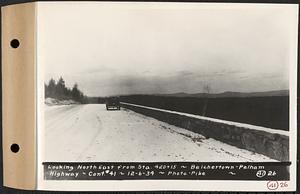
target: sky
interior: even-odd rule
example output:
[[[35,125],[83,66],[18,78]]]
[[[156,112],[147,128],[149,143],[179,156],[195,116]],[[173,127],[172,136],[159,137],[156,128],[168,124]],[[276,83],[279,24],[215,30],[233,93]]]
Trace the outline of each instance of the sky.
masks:
[[[58,79],[62,75],[68,87],[72,87],[75,83],[79,84],[79,89],[89,96],[103,96],[133,94],[161,94],[182,92],[189,93],[197,93],[204,92],[204,86],[209,85],[211,93],[219,93],[227,91],[244,92],[256,92],[289,89],[289,76],[295,66],[292,59],[296,57],[297,35],[297,5],[267,4],[235,4],[175,3],[156,3],[62,2],[58,3],[48,2],[40,2],[38,8],[37,54],[38,64],[44,71],[44,82],[48,82],[50,78]]]

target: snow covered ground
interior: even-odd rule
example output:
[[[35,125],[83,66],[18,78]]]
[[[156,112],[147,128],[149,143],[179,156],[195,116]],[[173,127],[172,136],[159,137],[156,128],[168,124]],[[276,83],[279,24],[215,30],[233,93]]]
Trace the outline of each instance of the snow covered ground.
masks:
[[[45,100],[45,104],[49,106],[56,105],[68,105],[75,104],[79,104],[79,103],[75,101],[70,99],[71,100],[59,100],[52,98],[46,98]]]
[[[45,105],[45,161],[69,162],[73,161],[88,162],[106,162],[110,161],[131,162],[167,162],[172,161],[227,162],[249,162],[274,161],[268,157],[245,150],[234,147],[212,139],[207,139],[201,135],[189,131],[134,112],[123,108],[119,111],[107,111],[104,104],[90,104],[86,105],[69,105],[51,106]]]

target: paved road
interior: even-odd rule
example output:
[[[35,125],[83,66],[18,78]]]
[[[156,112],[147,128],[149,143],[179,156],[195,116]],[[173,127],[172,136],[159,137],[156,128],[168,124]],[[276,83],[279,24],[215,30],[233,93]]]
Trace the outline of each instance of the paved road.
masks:
[[[213,139],[206,139],[200,135],[139,114],[123,108],[119,111],[107,111],[104,104],[90,104],[88,105],[75,105],[45,106],[45,137],[46,161],[93,161],[97,162],[106,161],[120,161],[124,162],[129,161],[144,161],[148,162],[153,161],[222,161],[273,161],[267,157],[234,147],[220,142]]]

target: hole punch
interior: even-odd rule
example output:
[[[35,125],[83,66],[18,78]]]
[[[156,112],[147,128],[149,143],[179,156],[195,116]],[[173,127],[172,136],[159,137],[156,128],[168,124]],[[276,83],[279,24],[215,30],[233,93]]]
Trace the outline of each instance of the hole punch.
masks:
[[[12,48],[18,48],[20,44],[20,43],[18,39],[15,39],[11,40],[10,44]]]
[[[14,154],[15,153],[19,152],[20,148],[18,144],[12,144],[11,146],[11,150]]]

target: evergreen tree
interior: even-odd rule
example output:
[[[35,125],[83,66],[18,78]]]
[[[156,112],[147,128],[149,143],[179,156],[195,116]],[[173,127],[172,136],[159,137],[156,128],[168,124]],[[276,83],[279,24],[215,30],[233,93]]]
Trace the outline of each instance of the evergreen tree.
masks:
[[[83,103],[87,103],[87,97],[79,90],[78,85],[79,84],[75,83],[72,89],[66,87],[64,79],[61,76],[57,82],[53,79],[51,78],[48,83],[49,84],[45,84],[45,98],[49,98],[47,97],[54,98],[60,100],[67,100],[71,99],[78,102]]]
[[[73,99],[77,101],[80,101],[81,95],[80,97],[80,92],[78,88],[78,84],[76,83],[75,83],[72,89],[71,94]]]
[[[48,91],[45,92],[45,96],[47,97],[51,97],[54,98],[56,95],[56,84],[55,80],[51,78],[49,81],[48,86],[44,89]]]
[[[65,82],[62,77],[60,77],[56,86],[56,91],[58,99],[62,100],[65,99],[66,99],[65,92],[66,88],[65,86]]]

